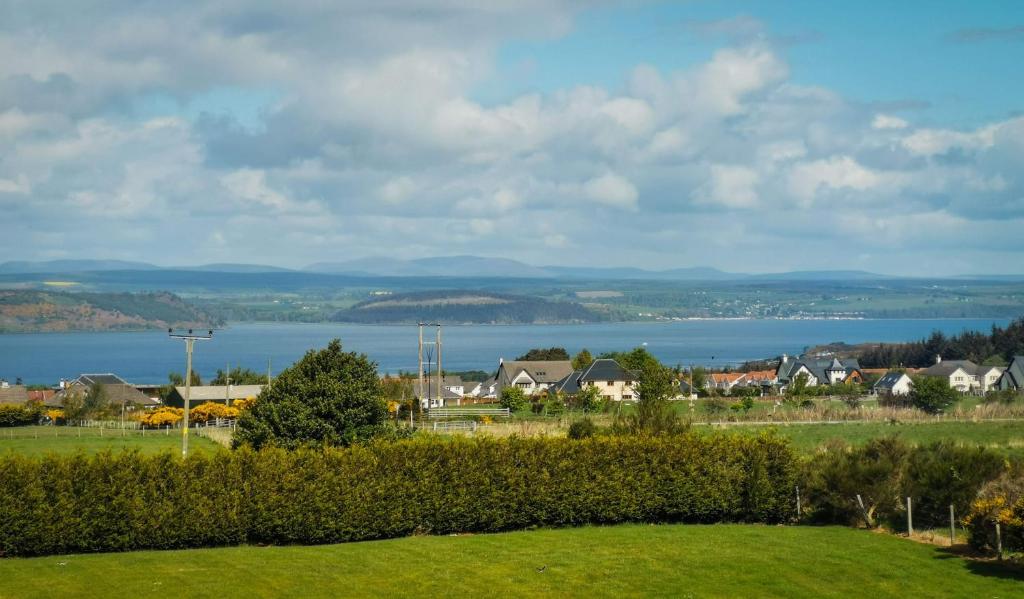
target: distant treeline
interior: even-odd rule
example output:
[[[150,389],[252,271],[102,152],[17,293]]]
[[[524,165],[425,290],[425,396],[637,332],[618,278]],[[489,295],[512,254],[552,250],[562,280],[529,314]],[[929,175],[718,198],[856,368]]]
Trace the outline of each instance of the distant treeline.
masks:
[[[362,302],[348,309],[337,312],[331,319],[335,321],[369,324],[429,322],[458,323],[509,324],[592,322],[601,320],[601,316],[578,303],[549,301],[534,297],[476,292],[430,291],[390,295],[385,299]],[[473,302],[465,298],[485,298],[486,301]]]
[[[979,364],[984,362],[997,365],[1005,365],[1016,355],[1024,354],[1024,317],[1011,322],[1006,328],[993,326],[990,334],[973,331],[966,331],[958,335],[947,336],[938,331],[932,333],[930,337],[914,342],[898,344],[884,344],[864,350],[860,355],[860,363],[863,367],[874,368],[897,367],[926,367],[935,363],[936,356],[940,356],[944,359],[970,360]]]

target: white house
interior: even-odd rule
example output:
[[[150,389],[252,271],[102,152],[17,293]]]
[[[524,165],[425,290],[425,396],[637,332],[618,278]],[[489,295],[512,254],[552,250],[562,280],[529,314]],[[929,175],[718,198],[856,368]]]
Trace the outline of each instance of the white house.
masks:
[[[1002,367],[988,366],[980,366],[969,360],[943,360],[940,356],[936,356],[936,364],[922,371],[921,375],[940,377],[946,379],[951,387],[962,393],[985,393],[996,388],[1001,376],[1006,369]]]
[[[547,390],[555,384],[573,372],[571,361],[508,361],[500,360],[496,376],[495,395],[500,396],[502,390],[508,386],[514,386],[522,389],[527,396]]]
[[[912,380],[906,373],[902,372],[890,371],[880,378],[873,387],[874,393],[879,396],[908,396],[912,388]]]

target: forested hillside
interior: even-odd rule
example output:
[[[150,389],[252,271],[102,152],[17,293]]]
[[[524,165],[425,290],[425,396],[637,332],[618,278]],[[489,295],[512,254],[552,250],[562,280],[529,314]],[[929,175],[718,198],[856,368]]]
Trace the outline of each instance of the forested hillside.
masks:
[[[878,368],[895,366],[914,367],[926,367],[935,363],[935,357],[940,356],[944,359],[966,359],[980,364],[984,362],[995,365],[1004,365],[1010,361],[1014,355],[1024,355],[1024,317],[1011,322],[1006,328],[994,326],[991,333],[969,331],[950,337],[936,331],[929,338],[914,342],[898,344],[883,344],[863,350],[860,355],[861,366]]]
[[[174,327],[207,327],[222,324],[218,318],[170,293],[70,293],[14,290],[0,292],[0,332],[34,332],[132,330]]]
[[[510,324],[594,322],[601,319],[599,315],[577,303],[549,301],[531,297],[471,291],[430,291],[390,295],[358,303],[351,308],[337,312],[332,320],[343,322],[368,323],[404,323],[421,322]]]

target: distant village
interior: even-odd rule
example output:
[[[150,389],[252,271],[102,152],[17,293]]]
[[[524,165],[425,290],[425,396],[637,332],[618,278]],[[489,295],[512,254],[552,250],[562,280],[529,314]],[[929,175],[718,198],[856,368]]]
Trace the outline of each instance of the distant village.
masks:
[[[938,355],[931,367],[888,370],[862,368],[856,359],[820,356],[789,356],[783,353],[776,368],[741,372],[706,372],[702,369],[684,370],[679,373],[677,400],[711,396],[778,396],[804,389],[826,386],[842,392],[857,388],[865,396],[890,397],[906,396],[911,392],[913,376],[941,377],[953,389],[962,394],[983,395],[992,391],[1024,389],[1024,356],[1016,356],[1006,367],[979,365],[967,360],[944,360]],[[412,382],[412,394],[423,408],[432,408],[495,403],[507,387],[519,388],[527,397],[550,393],[570,398],[589,388],[597,388],[600,399],[613,402],[635,402],[639,374],[626,368],[613,358],[597,358],[582,368],[575,368],[571,360],[499,360],[493,375],[482,381],[463,380],[460,376],[428,374]],[[61,409],[69,394],[81,394],[97,387],[101,388],[108,404],[146,410],[167,406],[181,408],[188,397],[191,404],[212,402],[229,406],[240,400],[252,401],[264,388],[265,384],[182,385],[134,384],[113,373],[85,373],[47,388],[0,380],[0,404],[23,404],[36,403],[48,408]]]

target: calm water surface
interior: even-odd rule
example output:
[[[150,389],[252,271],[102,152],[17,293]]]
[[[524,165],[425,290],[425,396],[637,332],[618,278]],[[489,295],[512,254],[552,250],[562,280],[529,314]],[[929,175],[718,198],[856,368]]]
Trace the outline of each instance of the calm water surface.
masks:
[[[443,364],[446,370],[494,369],[499,358],[512,359],[532,347],[563,346],[573,353],[584,347],[595,353],[629,349],[642,345],[667,364],[723,365],[787,353],[796,354],[809,345],[838,341],[853,343],[872,341],[894,342],[920,339],[937,329],[951,335],[966,330],[988,330],[993,324],[1006,325],[1008,320],[956,319],[946,320],[704,320],[663,323],[609,323],[580,325],[448,326],[443,329]],[[184,344],[160,331],[145,332],[16,334],[0,335],[0,377],[12,381],[19,376],[27,383],[48,384],[86,372],[115,372],[134,383],[165,383],[168,371],[184,371]],[[274,374],[291,364],[309,349],[323,347],[333,338],[340,338],[345,349],[365,353],[387,372],[416,370],[417,327],[334,324],[248,323],[232,325],[215,333],[213,341],[197,342],[193,366],[206,379],[228,363],[265,372],[269,363]]]

